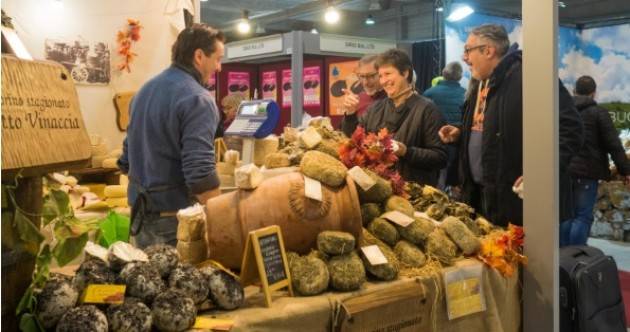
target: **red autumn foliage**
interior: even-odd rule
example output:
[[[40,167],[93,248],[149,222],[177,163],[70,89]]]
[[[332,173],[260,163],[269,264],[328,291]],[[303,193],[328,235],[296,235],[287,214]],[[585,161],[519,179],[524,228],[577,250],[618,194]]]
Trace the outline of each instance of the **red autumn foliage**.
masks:
[[[358,126],[350,139],[341,144],[338,152],[341,160],[348,168],[357,166],[369,169],[385,179],[390,181],[395,194],[407,197],[404,188],[405,182],[394,167],[398,159],[393,150],[393,144],[392,135],[388,133],[386,128],[381,129],[378,134],[370,133],[366,133],[362,126]]]

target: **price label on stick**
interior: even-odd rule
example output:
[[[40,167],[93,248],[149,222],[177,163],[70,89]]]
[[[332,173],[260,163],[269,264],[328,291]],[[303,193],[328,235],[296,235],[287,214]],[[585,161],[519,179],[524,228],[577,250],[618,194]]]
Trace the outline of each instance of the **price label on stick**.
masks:
[[[323,196],[321,182],[306,176],[304,176],[305,192],[305,196],[308,198],[313,199],[318,201],[322,201],[323,200]]]
[[[375,185],[376,181],[369,176],[365,171],[358,166],[355,166],[349,170],[348,173],[353,180],[365,191],[367,191]]]
[[[389,211],[382,215],[382,217],[391,221],[403,227],[406,227],[413,222],[414,222],[414,219],[398,211]]]
[[[361,249],[363,253],[366,257],[372,266],[384,264],[388,263],[388,261],[380,249],[377,245],[371,245],[369,246],[361,247]]]

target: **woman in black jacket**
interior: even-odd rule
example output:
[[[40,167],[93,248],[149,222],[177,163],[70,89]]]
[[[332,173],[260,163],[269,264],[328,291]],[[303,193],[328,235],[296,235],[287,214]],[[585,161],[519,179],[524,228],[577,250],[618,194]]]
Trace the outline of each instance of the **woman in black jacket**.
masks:
[[[388,98],[380,100],[371,105],[363,116],[359,118],[356,114],[346,114],[342,122],[342,129],[346,135],[351,136],[358,124],[363,126],[367,132],[377,133],[380,129],[385,128],[392,133],[399,147],[396,153],[399,158],[398,169],[405,180],[436,186],[438,178],[439,170],[446,166],[447,158],[446,148],[438,136],[438,131],[446,122],[437,108],[430,100],[415,93],[412,84],[412,69],[411,62],[407,54],[398,49],[391,49],[378,56],[376,63],[380,82]]]
[[[584,125],[584,143],[578,154],[572,158],[569,168],[573,183],[574,209],[575,217],[561,222],[560,233],[560,246],[575,245],[586,245],[593,219],[593,208],[597,198],[598,180],[610,180],[611,176],[609,168],[608,155],[610,154],[620,174],[625,177],[625,184],[630,183],[630,166],[617,132],[607,110],[597,105],[594,99],[596,88],[596,82],[589,76],[582,76],[576,81],[574,103],[580,114]]]

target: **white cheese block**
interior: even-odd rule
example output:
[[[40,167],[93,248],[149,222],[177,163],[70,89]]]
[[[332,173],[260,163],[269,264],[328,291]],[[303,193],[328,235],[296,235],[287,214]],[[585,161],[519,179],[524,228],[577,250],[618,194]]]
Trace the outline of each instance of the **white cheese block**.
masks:
[[[301,134],[300,138],[301,142],[309,149],[313,149],[314,148],[322,141],[322,137],[321,136],[314,127],[309,127]]]
[[[236,186],[242,189],[255,189],[263,180],[263,176],[258,167],[253,164],[248,164],[236,169],[235,174],[235,180]]]

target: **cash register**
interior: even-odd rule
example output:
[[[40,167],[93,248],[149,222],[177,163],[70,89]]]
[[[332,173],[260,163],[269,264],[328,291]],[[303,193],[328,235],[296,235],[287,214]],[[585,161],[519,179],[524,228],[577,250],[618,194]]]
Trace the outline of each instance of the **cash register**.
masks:
[[[254,100],[241,103],[237,111],[235,118],[231,124],[226,130],[225,135],[229,135],[245,137],[264,138],[273,132],[279,120],[280,114],[280,110],[278,104],[272,100]]]
[[[263,99],[259,100],[245,101],[240,104],[234,120],[227,129],[225,133],[226,136],[238,136],[243,139],[242,156],[243,163],[246,164],[253,162],[254,150],[254,138],[259,139],[264,138],[273,132],[280,118],[280,109],[277,103],[272,100]]]

